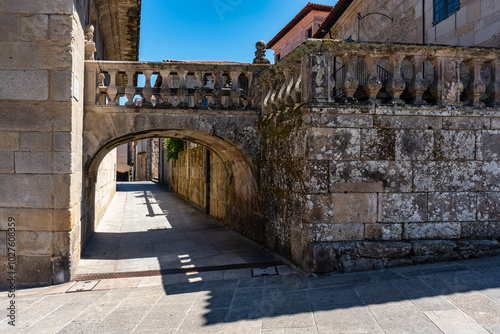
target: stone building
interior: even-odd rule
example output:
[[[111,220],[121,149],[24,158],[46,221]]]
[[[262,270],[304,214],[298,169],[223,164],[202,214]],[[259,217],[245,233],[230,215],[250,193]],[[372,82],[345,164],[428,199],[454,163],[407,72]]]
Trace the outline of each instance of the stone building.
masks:
[[[267,43],[267,48],[274,50],[274,59],[276,63],[303,42],[314,35],[318,30],[320,26],[333,8],[332,6],[316,4],[309,2],[280,32]]]
[[[314,36],[316,38],[350,39],[364,41],[435,44],[459,46],[471,46],[500,47],[500,2],[495,0],[396,0],[339,0]]]

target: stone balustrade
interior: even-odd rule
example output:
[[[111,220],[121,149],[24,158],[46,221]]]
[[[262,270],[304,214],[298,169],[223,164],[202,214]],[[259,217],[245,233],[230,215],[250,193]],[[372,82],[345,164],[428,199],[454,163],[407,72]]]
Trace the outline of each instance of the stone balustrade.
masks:
[[[216,109],[243,109],[259,105],[253,100],[252,85],[258,73],[266,69],[269,65],[260,65],[240,63],[227,63],[221,62],[211,63],[175,61],[155,62],[124,62],[87,60],[85,64],[86,77],[85,82],[85,103],[87,107],[95,105],[116,107],[118,106],[140,108],[144,107],[157,108],[193,108]],[[138,87],[138,75],[144,75],[144,87]]]
[[[403,105],[472,106],[476,108],[500,106],[500,50],[492,49],[434,46],[346,42],[334,40],[314,40],[310,39],[290,53],[278,63],[261,74],[258,79],[262,98],[262,108],[265,114],[299,103],[314,105],[357,104],[378,105],[376,104]]]

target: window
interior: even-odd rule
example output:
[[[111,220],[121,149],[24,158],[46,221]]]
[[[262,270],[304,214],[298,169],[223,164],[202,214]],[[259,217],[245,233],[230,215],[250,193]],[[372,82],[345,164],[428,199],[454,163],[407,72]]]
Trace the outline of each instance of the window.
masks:
[[[312,38],[313,34],[312,31],[312,27],[308,29],[307,32],[307,38]]]
[[[442,21],[450,16],[456,12],[460,9],[460,0],[433,0],[433,10],[434,16],[433,23],[434,25]]]
[[[275,63],[279,62],[281,60],[281,56],[279,53],[275,55]]]

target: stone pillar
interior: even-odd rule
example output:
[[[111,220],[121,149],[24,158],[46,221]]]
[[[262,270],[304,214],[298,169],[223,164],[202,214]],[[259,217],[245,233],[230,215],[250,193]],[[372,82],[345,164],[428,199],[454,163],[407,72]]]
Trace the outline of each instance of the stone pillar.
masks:
[[[75,259],[79,259],[81,182],[82,178],[82,145],[84,66],[85,49],[84,44],[84,30],[73,8],[73,0],[47,1],[25,1],[5,0],[0,7],[0,77],[10,85],[4,84],[0,92],[0,240],[5,240],[8,220],[16,221],[15,243],[17,280],[18,285],[37,284],[53,284],[69,280]],[[5,284],[7,258],[4,241],[0,253],[0,286]]]

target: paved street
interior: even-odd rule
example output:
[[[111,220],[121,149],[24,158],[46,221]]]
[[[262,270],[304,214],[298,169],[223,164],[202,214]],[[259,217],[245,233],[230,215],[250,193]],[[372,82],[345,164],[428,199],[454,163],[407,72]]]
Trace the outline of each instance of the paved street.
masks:
[[[16,328],[8,325],[9,317],[0,319],[0,333],[207,333],[236,334],[253,333],[300,334],[319,333],[500,333],[500,256],[495,257],[348,274],[338,274],[307,278],[284,265],[272,265],[268,269],[276,269],[276,275],[253,277],[258,272],[249,268],[232,269],[224,266],[230,264],[252,267],[252,263],[275,261],[272,257],[246,239],[226,229],[174,194],[165,191],[152,183],[120,184],[115,198],[88,249],[78,271],[80,275],[111,273],[130,275],[122,278],[92,280],[84,286],[90,291],[72,292],[80,288],[79,281],[54,286],[17,290],[15,299],[7,297],[7,292],[0,293],[0,307],[5,313],[13,299],[16,306]],[[161,275],[140,276],[145,271],[182,269],[186,271]],[[211,267],[209,272],[195,269]]]
[[[161,281],[149,282],[150,286],[141,285],[141,278],[126,278],[101,281],[92,292],[64,293],[73,283],[43,288],[20,290],[16,298],[18,309],[16,331],[8,327],[6,318],[0,324],[2,333],[193,333],[395,333],[500,333],[500,256],[497,257],[367,272],[306,279],[288,269],[278,276],[231,279],[216,279],[209,277],[190,283],[163,285]],[[7,308],[8,300],[3,293],[0,304]]]

